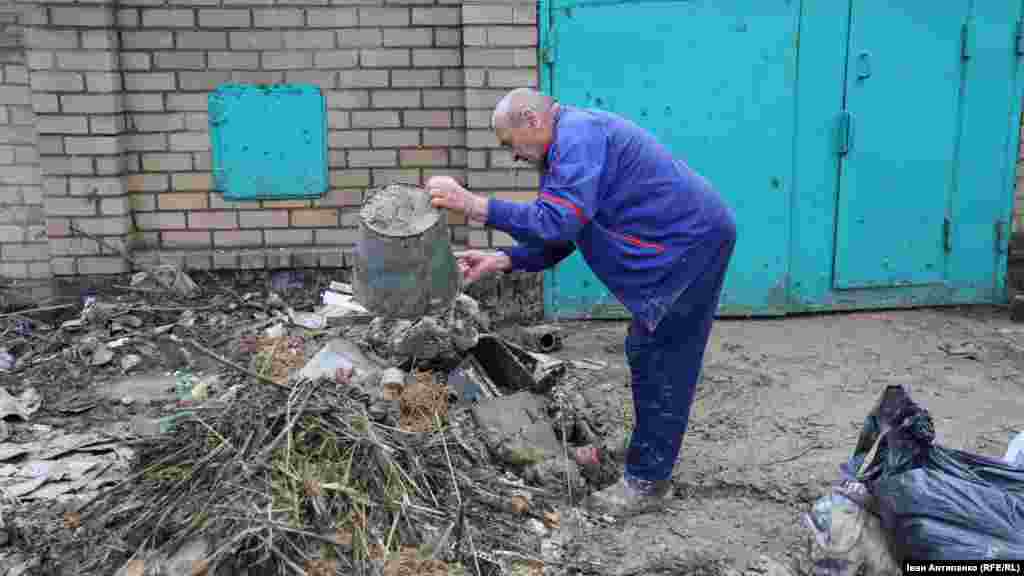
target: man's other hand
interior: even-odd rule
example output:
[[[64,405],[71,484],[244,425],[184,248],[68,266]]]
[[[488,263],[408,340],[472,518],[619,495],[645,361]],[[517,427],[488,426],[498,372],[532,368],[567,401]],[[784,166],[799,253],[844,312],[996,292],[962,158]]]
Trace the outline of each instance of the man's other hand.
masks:
[[[462,273],[465,285],[471,284],[484,276],[497,272],[509,270],[511,266],[511,261],[507,255],[500,252],[466,251],[455,254],[459,268]]]

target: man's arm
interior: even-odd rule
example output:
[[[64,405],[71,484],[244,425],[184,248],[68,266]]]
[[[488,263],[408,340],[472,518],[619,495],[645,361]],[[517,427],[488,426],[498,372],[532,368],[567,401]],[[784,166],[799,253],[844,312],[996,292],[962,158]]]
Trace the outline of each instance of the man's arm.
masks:
[[[549,243],[529,242],[510,247],[499,248],[499,250],[508,256],[511,263],[511,270],[520,270],[528,272],[538,272],[553,267],[574,252],[576,247],[572,242],[555,242]]]
[[[487,225],[506,232],[521,242],[532,244],[536,242],[561,243],[574,241],[578,236],[580,229],[595,215],[601,177],[606,155],[607,141],[605,134],[599,127],[586,125],[564,141],[563,149],[557,150],[548,177],[537,199],[529,204],[490,198],[487,205]]]

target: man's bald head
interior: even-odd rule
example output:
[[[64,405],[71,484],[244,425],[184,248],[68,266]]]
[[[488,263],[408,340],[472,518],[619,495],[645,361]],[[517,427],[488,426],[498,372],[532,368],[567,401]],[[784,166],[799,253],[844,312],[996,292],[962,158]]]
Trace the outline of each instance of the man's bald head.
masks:
[[[532,115],[541,123],[546,123],[556,102],[553,98],[530,88],[518,88],[505,95],[495,108],[492,119],[494,129],[507,128],[521,128],[528,124]]]

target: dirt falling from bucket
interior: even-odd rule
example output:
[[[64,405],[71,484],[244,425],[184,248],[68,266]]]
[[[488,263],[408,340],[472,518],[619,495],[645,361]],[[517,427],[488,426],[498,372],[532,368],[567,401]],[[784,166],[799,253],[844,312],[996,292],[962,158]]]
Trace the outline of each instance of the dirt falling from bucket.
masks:
[[[438,218],[438,211],[431,206],[429,196],[422,188],[393,184],[382,189],[367,202],[361,211],[360,216],[367,225],[379,233],[389,236],[406,236],[420,234],[434,224]]]

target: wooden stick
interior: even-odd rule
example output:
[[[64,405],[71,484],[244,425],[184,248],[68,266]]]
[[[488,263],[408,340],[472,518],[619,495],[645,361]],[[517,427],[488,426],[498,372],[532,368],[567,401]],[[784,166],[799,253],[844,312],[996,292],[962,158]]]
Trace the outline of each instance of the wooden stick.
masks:
[[[165,289],[169,291],[173,291],[173,284],[170,282],[165,282],[159,275],[154,273],[154,268],[133,258],[121,247],[115,246],[111,244],[104,239],[85,232],[79,228],[72,222],[69,222],[69,229],[76,234],[82,235],[103,245],[108,249],[117,253],[123,259],[130,263],[140,267],[146,271]]]
[[[259,374],[235,363],[194,341],[181,339],[177,335],[171,334],[170,338],[174,341],[180,344],[185,344],[211,358],[227,366],[267,384],[286,389],[291,390],[289,386]]]
[[[38,312],[43,312],[71,308],[77,306],[76,304],[65,304],[55,306],[35,308],[8,313],[4,314],[0,314],[0,319],[10,317],[26,315]]]

